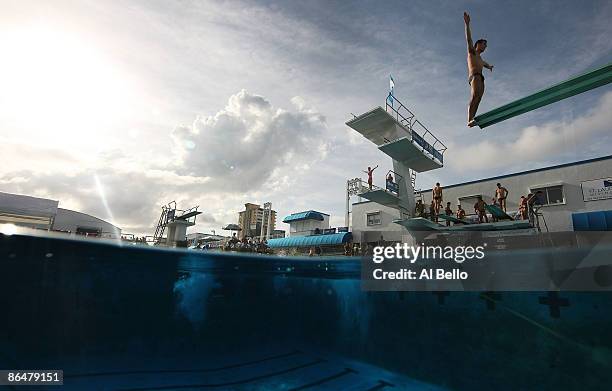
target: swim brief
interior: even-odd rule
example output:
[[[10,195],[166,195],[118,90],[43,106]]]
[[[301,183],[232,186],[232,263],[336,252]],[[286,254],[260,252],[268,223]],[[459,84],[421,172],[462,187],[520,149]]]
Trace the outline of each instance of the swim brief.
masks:
[[[476,72],[469,76],[469,79],[468,84],[472,85],[471,84],[472,80],[477,76],[479,76],[481,77],[483,82],[484,82],[484,77],[482,73],[480,73]]]

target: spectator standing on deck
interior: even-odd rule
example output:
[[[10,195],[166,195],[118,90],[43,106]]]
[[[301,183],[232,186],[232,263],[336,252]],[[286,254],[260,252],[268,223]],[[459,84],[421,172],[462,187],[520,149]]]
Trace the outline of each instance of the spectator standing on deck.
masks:
[[[519,207],[520,217],[523,221],[524,220],[528,219],[527,210],[527,198],[523,195],[521,198],[519,202]]]
[[[445,210],[445,214],[449,216],[453,216],[453,212],[451,208],[451,203],[449,202],[447,202]],[[450,220],[446,220],[446,226],[450,226],[451,224]]]
[[[482,198],[482,196],[478,196],[478,200],[474,205],[474,209],[477,215],[478,215],[479,223],[487,222],[488,224],[488,218],[486,212],[486,204]]]
[[[529,221],[533,226],[536,222],[536,214],[535,216],[536,209],[536,205],[542,205],[544,200],[544,193],[539,190],[534,194],[530,193],[527,198],[527,210]]]
[[[497,188],[496,189],[495,196],[499,204],[499,206],[504,212],[508,211],[506,209],[506,201],[509,191],[499,183],[496,184]]]
[[[443,198],[442,189],[440,185],[440,183],[436,183],[436,185],[432,190],[432,196],[435,206],[435,214],[438,215],[441,208],[441,206]]]
[[[432,199],[430,206],[429,207],[430,220],[436,222],[437,220],[437,216],[435,207],[435,203]]]
[[[460,204],[458,204],[457,209],[458,207],[456,214],[457,219],[461,220],[465,219],[466,215],[466,213],[464,209],[462,208]]]
[[[498,203],[496,198],[492,198],[491,203],[492,206],[496,206],[499,207]],[[496,215],[492,214],[492,222],[496,222],[499,220],[494,216]]]

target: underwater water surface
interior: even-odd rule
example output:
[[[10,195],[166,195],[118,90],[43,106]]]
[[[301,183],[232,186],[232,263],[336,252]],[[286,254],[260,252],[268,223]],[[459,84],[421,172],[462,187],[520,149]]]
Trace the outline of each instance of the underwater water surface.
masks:
[[[503,389],[512,390],[573,389],[610,389],[612,376],[612,293],[493,292],[364,292],[361,288],[359,258],[289,258],[159,249],[44,236],[0,235],[0,369],[63,369],[65,386],[48,386],[43,389],[100,390],[182,389],[288,390],[292,389],[375,390]]]

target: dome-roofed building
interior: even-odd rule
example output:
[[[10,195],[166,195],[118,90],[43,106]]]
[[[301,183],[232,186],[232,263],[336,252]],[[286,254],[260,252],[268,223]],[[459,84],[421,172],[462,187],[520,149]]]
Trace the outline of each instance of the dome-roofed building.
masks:
[[[60,201],[24,195],[0,192],[0,224],[12,224],[19,226],[50,231],[58,231],[72,234],[113,239],[121,239],[121,229],[113,224],[89,214],[58,207]]]

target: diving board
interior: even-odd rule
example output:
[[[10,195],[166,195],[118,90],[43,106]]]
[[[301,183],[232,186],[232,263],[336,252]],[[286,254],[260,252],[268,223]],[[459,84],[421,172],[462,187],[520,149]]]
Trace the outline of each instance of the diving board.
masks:
[[[602,67],[585,73],[510,103],[475,117],[475,122],[481,129],[547,105],[607,84],[612,82],[612,62]]]
[[[485,205],[486,210],[494,217],[499,220],[509,220],[513,221],[514,219],[500,208],[496,205]]]

